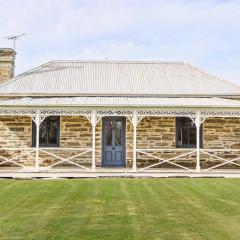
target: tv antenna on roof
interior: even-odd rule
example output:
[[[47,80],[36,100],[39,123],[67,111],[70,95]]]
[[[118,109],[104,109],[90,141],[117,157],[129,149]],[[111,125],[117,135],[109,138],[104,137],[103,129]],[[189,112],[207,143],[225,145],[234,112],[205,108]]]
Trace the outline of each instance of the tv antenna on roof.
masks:
[[[17,40],[21,37],[27,34],[25,33],[20,33],[22,34],[17,34],[9,36],[3,37],[6,39],[14,41],[13,42],[13,49],[15,52],[16,48],[16,40]]]
[[[27,34],[25,33],[19,33],[21,34],[10,35],[12,36],[8,36],[2,37],[5,39],[14,41],[13,42],[13,49],[15,53],[13,57],[14,59],[13,58],[13,63],[12,76],[14,76],[15,72],[15,62],[16,46],[16,40],[17,40],[21,37]]]

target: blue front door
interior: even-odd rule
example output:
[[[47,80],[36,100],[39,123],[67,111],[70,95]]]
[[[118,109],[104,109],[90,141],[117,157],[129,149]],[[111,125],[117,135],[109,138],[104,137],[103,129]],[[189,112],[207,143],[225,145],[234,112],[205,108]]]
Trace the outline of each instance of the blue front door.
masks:
[[[124,117],[107,117],[103,118],[103,129],[102,127],[103,135],[103,144],[102,142],[103,150],[102,148],[103,155],[102,162],[102,166],[107,167],[124,167],[125,165],[125,123],[126,121]]]

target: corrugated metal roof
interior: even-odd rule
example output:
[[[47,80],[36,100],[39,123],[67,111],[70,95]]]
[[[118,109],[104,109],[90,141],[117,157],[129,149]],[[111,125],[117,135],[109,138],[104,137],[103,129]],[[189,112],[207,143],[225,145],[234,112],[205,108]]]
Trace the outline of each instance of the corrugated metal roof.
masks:
[[[137,62],[115,61],[52,61],[17,77],[0,86],[0,94],[45,95],[52,95],[56,96],[61,95],[70,96],[75,95],[77,96],[86,95],[171,95],[240,95],[240,87],[237,85],[222,79],[214,75],[208,73],[187,63],[181,62]]]
[[[51,98],[25,98],[4,100],[0,101],[0,107],[9,106],[13,107],[24,106],[79,106],[83,107],[92,106],[104,106],[114,106],[144,107],[236,107],[240,107],[240,101],[234,100],[225,99],[217,98],[174,98],[136,97],[55,97]]]

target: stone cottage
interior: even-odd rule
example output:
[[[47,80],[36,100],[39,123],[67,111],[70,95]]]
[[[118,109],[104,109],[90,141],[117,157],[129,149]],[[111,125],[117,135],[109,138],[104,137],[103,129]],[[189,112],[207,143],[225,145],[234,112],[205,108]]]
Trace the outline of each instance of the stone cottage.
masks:
[[[0,49],[0,177],[25,176],[63,176],[67,177],[96,176],[190,176],[238,174],[240,167],[240,86],[185,62],[145,61],[52,61],[30,70],[13,78],[15,52],[11,49]]]

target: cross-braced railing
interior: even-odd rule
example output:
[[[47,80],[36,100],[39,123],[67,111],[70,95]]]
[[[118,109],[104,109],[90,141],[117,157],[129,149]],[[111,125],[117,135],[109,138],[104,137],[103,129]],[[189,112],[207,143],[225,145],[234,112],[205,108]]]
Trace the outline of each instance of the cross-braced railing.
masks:
[[[40,148],[39,150],[40,154],[42,153],[47,156],[49,156],[56,160],[52,163],[44,166],[44,169],[49,170],[47,169],[51,169],[54,167],[61,166],[62,164],[70,166],[74,166],[79,168],[91,171],[92,169],[89,167],[84,166],[84,165],[79,163],[79,157],[81,157],[89,153],[92,153],[92,148]],[[92,163],[90,162],[89,162],[90,164]]]
[[[211,162],[213,163],[208,165],[212,165],[204,168],[203,167],[203,171],[210,171],[215,169],[225,168],[229,168],[230,166],[234,166],[234,167],[239,169],[240,167],[240,149],[201,149],[200,151],[202,159],[203,158],[208,158],[212,159],[212,161],[208,161]],[[216,160],[216,158],[218,162],[214,161],[213,160]]]
[[[68,168],[73,166],[83,170],[92,171],[91,164],[91,157],[93,149],[91,148],[39,148],[38,154],[36,148],[19,147],[17,148],[0,148],[0,169],[4,170],[7,168],[14,166],[23,170],[25,169],[35,171],[43,171],[63,166]],[[36,158],[38,161],[38,167],[36,170]],[[84,166],[89,163],[90,167]],[[45,159],[49,159],[50,156],[51,161]],[[38,159],[35,157],[38,156]],[[85,157],[84,159],[81,157]]]
[[[22,168],[29,168],[29,165],[24,164],[22,163],[24,158],[25,157],[29,158],[30,156],[34,158],[35,160],[36,149],[34,148],[19,147],[17,148],[0,148],[0,166],[14,166]]]
[[[147,156],[147,158],[156,160],[159,162],[150,165],[146,167],[138,168],[137,171],[143,171],[151,169],[157,169],[157,167],[160,167],[165,163],[169,164],[171,167],[171,165],[178,168],[179,169],[183,169],[189,171],[195,171],[195,169],[192,169],[176,162],[176,161],[181,160],[186,157],[195,154],[196,156],[196,149],[138,149],[135,151],[139,154]],[[166,158],[160,156],[164,154],[166,155],[170,155],[170,157]],[[172,156],[173,153],[176,156]],[[138,159],[138,161],[141,161],[141,159]]]

